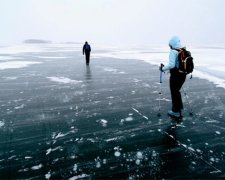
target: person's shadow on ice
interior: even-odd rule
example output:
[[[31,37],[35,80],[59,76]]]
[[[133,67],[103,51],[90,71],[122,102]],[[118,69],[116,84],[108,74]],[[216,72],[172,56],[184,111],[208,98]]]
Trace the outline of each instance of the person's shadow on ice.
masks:
[[[92,78],[92,76],[90,66],[86,66],[86,70],[85,79],[86,81],[90,81]]]
[[[161,168],[161,174],[162,178],[172,178],[180,175],[181,176],[185,174],[189,164],[185,158],[185,150],[179,145],[179,141],[177,135],[178,127],[174,124],[169,126],[168,126],[166,130],[165,131],[165,135],[163,139],[163,145],[165,149],[164,149],[162,154],[161,155],[162,164],[163,164]]]

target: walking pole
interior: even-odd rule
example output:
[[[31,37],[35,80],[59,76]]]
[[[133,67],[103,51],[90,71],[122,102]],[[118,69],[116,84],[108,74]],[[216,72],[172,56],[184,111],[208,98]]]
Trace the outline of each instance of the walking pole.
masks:
[[[162,82],[162,73],[163,73],[160,69],[160,86]],[[162,66],[162,65],[161,64],[161,66]]]
[[[188,104],[189,108],[189,115],[192,116],[193,116],[193,111],[189,101],[188,98],[187,94],[184,88],[185,87],[182,87],[184,94]]]
[[[160,104],[162,92],[161,90],[162,76],[163,71],[161,70],[160,71],[160,79],[159,83],[160,81],[159,85],[160,83],[159,97],[159,111],[157,115],[159,118],[161,115],[161,102]],[[161,69],[163,67],[163,64],[161,64]]]

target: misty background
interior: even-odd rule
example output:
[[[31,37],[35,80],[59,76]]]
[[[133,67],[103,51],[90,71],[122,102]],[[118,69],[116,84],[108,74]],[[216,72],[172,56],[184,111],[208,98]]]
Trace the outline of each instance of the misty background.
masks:
[[[225,43],[225,25],[224,21],[225,13],[224,9],[225,5],[224,0],[139,0],[16,0],[0,0],[0,20],[1,24],[0,33],[0,45],[19,43],[27,39],[42,39],[57,42],[81,42],[88,41],[93,44],[94,43],[112,45],[126,45],[167,44],[171,36],[178,35],[184,43],[193,44],[202,44],[207,45],[214,44]]]

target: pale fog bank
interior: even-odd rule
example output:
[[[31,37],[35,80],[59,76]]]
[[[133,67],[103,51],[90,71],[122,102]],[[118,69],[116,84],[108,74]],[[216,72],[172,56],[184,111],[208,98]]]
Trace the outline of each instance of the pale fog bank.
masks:
[[[44,63],[42,59],[46,59],[46,61],[53,61],[62,60],[67,57],[66,52],[80,52],[82,56],[82,49],[83,43],[74,43],[76,44],[68,43],[53,43],[49,44],[21,44],[10,46],[4,46],[0,47],[0,66],[0,70],[12,69],[17,68],[23,68],[40,63]],[[225,89],[225,44],[214,44],[216,45],[194,47],[190,46],[186,46],[189,51],[191,51],[192,55],[194,59],[195,68],[193,74],[192,72],[193,77],[198,77],[209,81],[214,83],[217,87],[221,87]],[[157,66],[161,63],[167,64],[168,60],[169,52],[169,47],[161,45],[148,45],[140,47],[140,46],[125,47],[123,46],[103,46],[99,45],[91,44],[92,48],[92,52],[91,57],[94,61],[95,58],[106,58],[133,59],[140,60],[153,65]],[[37,58],[34,62],[27,58],[26,55],[27,53],[32,54],[33,57]],[[45,52],[49,52],[53,53],[56,52],[56,55],[46,56],[40,54]],[[169,74],[165,74],[163,78],[169,78]],[[40,62],[36,61],[40,58]]]

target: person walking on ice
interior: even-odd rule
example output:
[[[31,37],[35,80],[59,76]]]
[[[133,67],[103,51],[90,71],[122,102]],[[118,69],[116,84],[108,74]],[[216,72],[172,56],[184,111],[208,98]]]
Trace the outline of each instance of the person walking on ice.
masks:
[[[86,61],[86,65],[89,65],[90,59],[91,46],[89,45],[87,41],[86,41],[84,45],[83,46],[83,56],[85,53]]]
[[[169,110],[168,113],[169,116],[175,117],[179,118],[182,117],[182,113],[183,107],[182,99],[181,95],[180,90],[185,81],[186,77],[186,73],[182,72],[179,71],[179,63],[178,59],[179,51],[182,50],[182,46],[179,37],[175,36],[171,38],[169,42],[170,51],[169,58],[169,62],[165,67],[162,63],[159,69],[164,72],[166,71],[170,71],[170,89],[172,101],[172,110]]]

